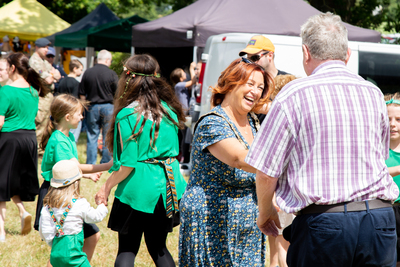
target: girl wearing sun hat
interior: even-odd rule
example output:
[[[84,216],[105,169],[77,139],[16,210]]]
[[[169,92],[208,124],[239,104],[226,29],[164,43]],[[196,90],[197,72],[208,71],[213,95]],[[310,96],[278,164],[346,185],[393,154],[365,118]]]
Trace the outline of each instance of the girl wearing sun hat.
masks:
[[[108,212],[104,204],[100,204],[96,209],[92,208],[87,200],[80,195],[80,180],[82,173],[75,161],[68,160],[61,160],[55,164],[52,170],[53,176],[50,183],[50,188],[43,201],[43,206],[41,213],[39,227],[39,232],[42,239],[51,247],[50,263],[54,266],[83,266],[90,266],[86,253],[82,251],[84,239],[83,228],[83,223],[96,223],[102,221]]]

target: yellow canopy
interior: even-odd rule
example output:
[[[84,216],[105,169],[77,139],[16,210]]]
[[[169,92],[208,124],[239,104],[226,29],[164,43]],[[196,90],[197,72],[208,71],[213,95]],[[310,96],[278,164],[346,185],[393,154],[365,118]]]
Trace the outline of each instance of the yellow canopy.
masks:
[[[70,26],[70,24],[58,17],[41,4],[35,0],[15,0],[0,8],[0,38],[4,37],[4,35],[8,35],[11,38],[18,36],[21,40],[34,41],[39,38],[47,36],[65,29]]]

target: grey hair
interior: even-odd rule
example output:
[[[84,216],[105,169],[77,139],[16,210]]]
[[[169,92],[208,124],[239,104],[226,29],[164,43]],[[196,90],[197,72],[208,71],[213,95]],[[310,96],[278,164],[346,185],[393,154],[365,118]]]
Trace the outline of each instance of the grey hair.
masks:
[[[105,50],[102,50],[98,53],[97,58],[97,59],[102,61],[107,59],[111,59],[112,57],[111,53],[109,51]]]
[[[301,33],[302,43],[308,47],[312,58],[320,60],[340,60],[345,61],[347,57],[348,43],[347,30],[341,20],[340,16],[332,14],[331,11],[310,17],[305,24],[301,25]]]

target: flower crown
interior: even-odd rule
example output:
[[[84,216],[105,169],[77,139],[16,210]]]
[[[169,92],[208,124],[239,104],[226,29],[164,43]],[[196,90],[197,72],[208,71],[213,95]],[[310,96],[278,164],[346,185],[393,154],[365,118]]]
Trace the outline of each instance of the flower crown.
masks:
[[[120,97],[120,98],[124,98],[123,97],[126,93],[128,85],[131,79],[136,77],[136,75],[148,77],[154,77],[159,78],[160,76],[160,74],[158,73],[150,74],[146,74],[134,72],[126,67],[127,66],[123,65],[123,69],[126,74],[127,75],[129,76],[128,80],[127,80],[124,92]]]

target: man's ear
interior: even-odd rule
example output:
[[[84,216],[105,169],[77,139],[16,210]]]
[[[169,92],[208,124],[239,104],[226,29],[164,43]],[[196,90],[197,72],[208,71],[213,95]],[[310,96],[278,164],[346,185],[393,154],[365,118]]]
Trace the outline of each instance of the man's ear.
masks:
[[[350,48],[348,46],[347,53],[345,62],[346,66],[350,58],[351,54],[351,52],[352,52]]]
[[[303,59],[305,64],[308,64],[309,60],[310,62],[311,57],[308,47],[304,44],[302,45],[303,55]]]

